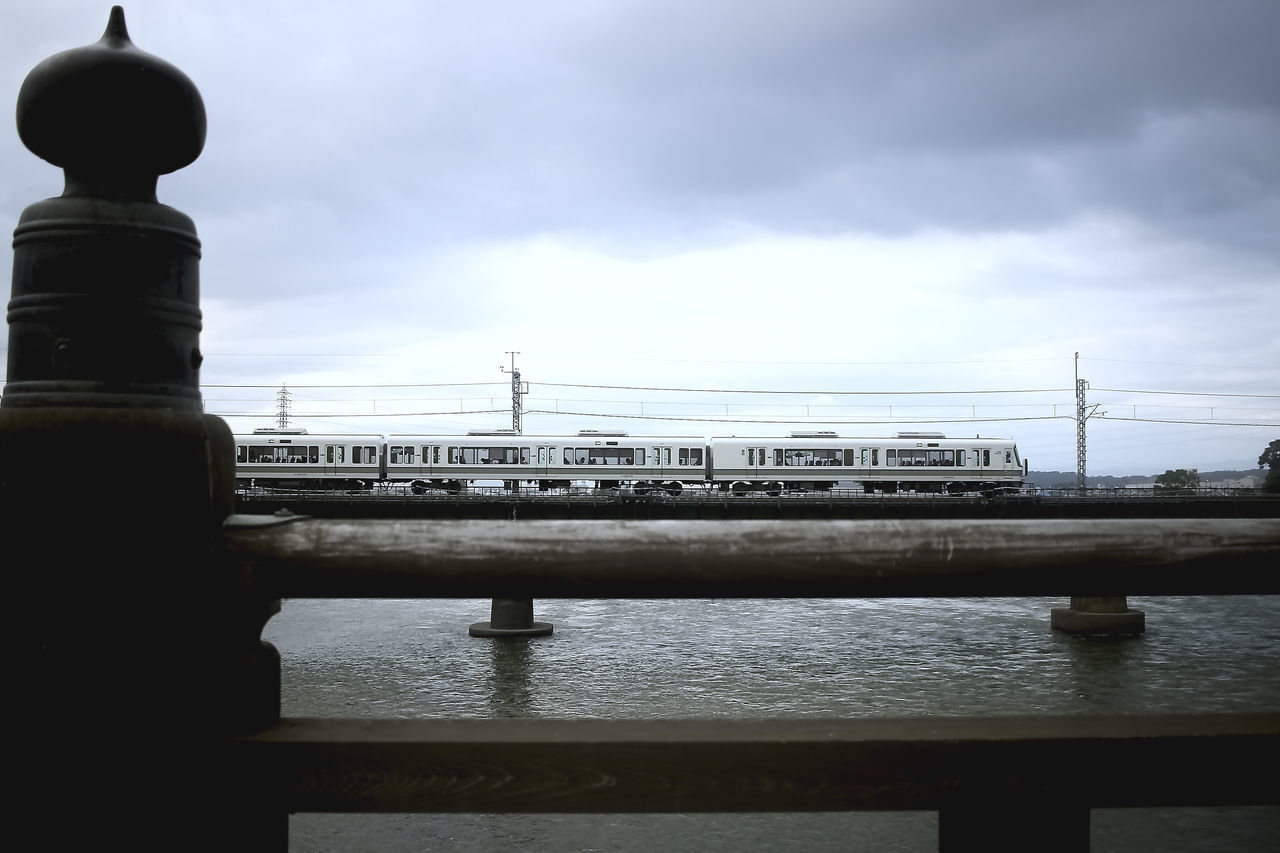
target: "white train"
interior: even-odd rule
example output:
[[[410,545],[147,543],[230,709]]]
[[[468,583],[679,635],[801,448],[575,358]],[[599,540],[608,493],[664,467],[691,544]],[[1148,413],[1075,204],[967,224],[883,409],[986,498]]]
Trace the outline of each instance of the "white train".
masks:
[[[237,483],[241,486],[317,489],[365,489],[400,484],[419,494],[432,490],[463,491],[476,483],[499,482],[508,490],[528,487],[546,491],[585,483],[601,488],[626,488],[643,495],[659,489],[675,495],[689,486],[735,493],[831,490],[838,487],[887,492],[988,493],[1021,486],[1029,468],[1013,440],[1000,438],[950,438],[935,432],[902,432],[888,438],[842,437],[832,432],[795,432],[783,437],[631,436],[625,433],[585,430],[573,435],[523,435],[510,430],[450,435],[311,434],[301,429],[266,429],[235,435]]]

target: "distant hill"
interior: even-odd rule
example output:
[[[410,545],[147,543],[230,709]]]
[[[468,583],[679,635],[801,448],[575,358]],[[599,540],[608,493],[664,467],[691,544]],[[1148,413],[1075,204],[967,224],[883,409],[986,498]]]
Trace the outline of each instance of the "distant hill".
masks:
[[[1076,472],[1046,471],[1030,471],[1026,479],[1030,483],[1040,488],[1053,488],[1074,487],[1076,483]],[[1119,488],[1126,485],[1154,483],[1157,474],[1116,476],[1086,474],[1086,485],[1090,487]],[[1254,476],[1260,486],[1267,470],[1255,468],[1243,470],[1231,470],[1199,471],[1201,483],[1231,481]]]

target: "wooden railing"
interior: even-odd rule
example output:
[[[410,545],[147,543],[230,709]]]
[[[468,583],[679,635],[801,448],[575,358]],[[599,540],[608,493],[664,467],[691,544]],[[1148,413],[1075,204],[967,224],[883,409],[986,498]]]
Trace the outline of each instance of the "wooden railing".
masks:
[[[236,778],[257,780],[259,799],[280,812],[744,812],[933,810],[940,814],[939,849],[1037,849],[1088,850],[1090,809],[1103,807],[1280,804],[1275,774],[1245,772],[1280,759],[1280,714],[1261,714],[793,720],[381,720],[291,719],[228,742]],[[617,597],[621,598],[892,597],[930,596],[1274,594],[1280,590],[1280,520],[976,522],[807,521],[803,522],[539,522],[343,521],[232,516],[224,540],[228,558],[252,573],[254,588],[272,597]]]
[[[18,131],[33,152],[64,169],[64,194],[29,204],[15,229],[7,377],[0,406],[0,535],[6,548],[7,819],[9,833],[23,849],[285,851],[293,812],[558,812],[936,810],[943,849],[1087,849],[1090,808],[1105,806],[1280,803],[1280,719],[1273,713],[1238,715],[765,721],[281,720],[279,656],[260,636],[282,597],[725,597],[1062,595],[1085,601],[1135,595],[1276,594],[1280,525],[1275,519],[1037,522],[568,522],[326,521],[234,517],[234,442],[224,421],[204,414],[199,385],[199,239],[189,218],[156,200],[156,179],[194,161],[205,144],[206,116],[196,86],[172,65],[134,47],[116,6],[100,42],[56,54],[33,68],[18,96]]]

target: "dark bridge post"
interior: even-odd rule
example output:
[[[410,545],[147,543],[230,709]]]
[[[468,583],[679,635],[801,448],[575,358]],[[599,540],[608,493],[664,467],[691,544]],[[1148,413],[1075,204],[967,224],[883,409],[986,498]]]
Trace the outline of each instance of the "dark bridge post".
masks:
[[[1117,637],[1137,636],[1145,631],[1145,615],[1142,611],[1128,608],[1126,596],[1108,596],[1080,597],[1072,596],[1068,608],[1051,608],[1051,628],[1068,633],[1102,635]]]
[[[279,658],[259,637],[275,603],[255,597],[248,579],[215,556],[222,522],[233,509],[233,444],[224,421],[204,414],[199,388],[199,242],[191,219],[155,199],[156,178],[192,163],[203,149],[206,125],[202,99],[192,82],[177,69],[131,44],[120,7],[114,7],[101,41],[49,57],[30,72],[18,95],[17,126],[24,145],[65,172],[65,192],[27,207],[15,231],[7,377],[0,408],[0,533],[6,546],[8,703],[12,710],[10,775],[20,785],[10,830],[24,845],[53,849],[284,849],[288,818],[261,793],[227,783],[220,743],[227,733],[263,730],[279,719]]]

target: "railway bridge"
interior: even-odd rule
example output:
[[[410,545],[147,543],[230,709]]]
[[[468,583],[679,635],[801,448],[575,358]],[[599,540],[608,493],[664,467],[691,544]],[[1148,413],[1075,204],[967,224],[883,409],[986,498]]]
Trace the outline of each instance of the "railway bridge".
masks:
[[[692,489],[673,495],[661,492],[638,495],[626,490],[582,488],[542,492],[536,490],[514,491],[483,487],[456,494],[439,492],[417,495],[404,487],[360,492],[253,489],[236,491],[237,511],[266,514],[283,512],[320,518],[428,518],[534,520],[539,519],[675,519],[679,520],[776,519],[943,519],[1280,518],[1280,496],[1249,490],[1202,489],[1162,495],[1148,490],[1096,489],[1025,490],[986,497],[976,494],[962,496],[906,493],[865,493],[860,489],[834,489],[830,491],[739,495],[712,490]]]

